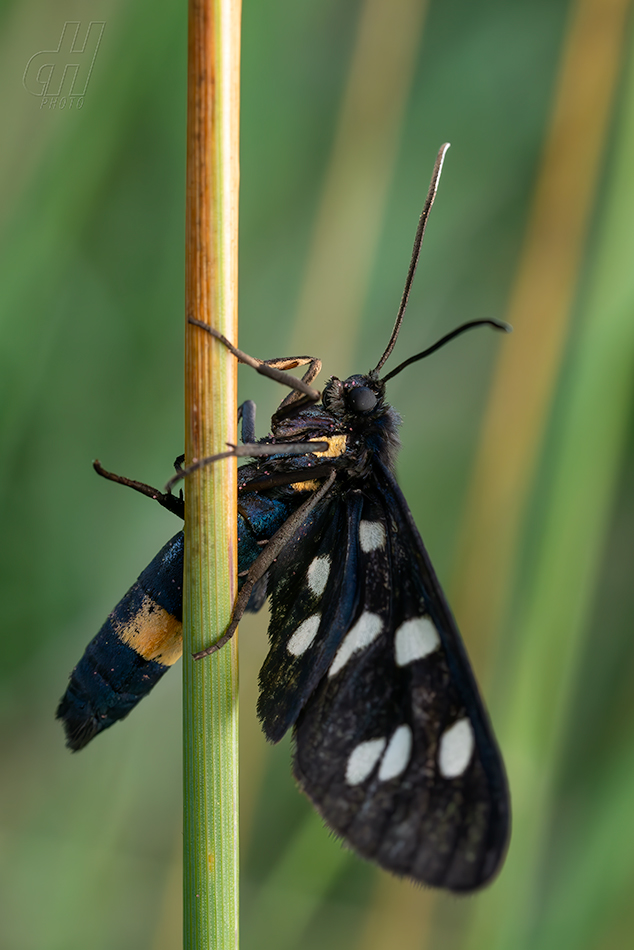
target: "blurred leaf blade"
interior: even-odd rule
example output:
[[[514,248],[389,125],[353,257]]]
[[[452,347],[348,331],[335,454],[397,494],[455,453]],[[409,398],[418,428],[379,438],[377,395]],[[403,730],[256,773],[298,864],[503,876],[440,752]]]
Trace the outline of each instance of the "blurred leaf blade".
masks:
[[[578,0],[570,6],[568,26],[562,46],[559,73],[553,92],[553,103],[517,273],[505,317],[515,331],[501,346],[468,499],[459,550],[458,575],[454,583],[456,612],[477,648],[476,668],[488,649],[493,649],[512,596],[523,538],[524,522],[535,480],[566,345],[593,210],[619,76],[629,0]]]
[[[634,209],[634,84],[630,58],[608,186],[602,208],[593,265],[577,335],[573,340],[554,418],[547,478],[539,499],[536,549],[530,560],[532,567],[521,582],[515,615],[518,622],[516,668],[508,683],[510,698],[501,735],[506,748],[517,816],[513,844],[503,880],[478,909],[481,927],[473,931],[468,946],[481,947],[494,926],[493,945],[500,948],[534,946],[532,928],[539,927],[539,917],[534,915],[539,902],[544,861],[548,861],[548,840],[558,768],[566,729],[574,727],[573,690],[580,665],[606,535],[624,450],[631,404],[634,363],[634,280],[631,266],[632,224]],[[578,894],[578,900],[593,905],[592,893]]]

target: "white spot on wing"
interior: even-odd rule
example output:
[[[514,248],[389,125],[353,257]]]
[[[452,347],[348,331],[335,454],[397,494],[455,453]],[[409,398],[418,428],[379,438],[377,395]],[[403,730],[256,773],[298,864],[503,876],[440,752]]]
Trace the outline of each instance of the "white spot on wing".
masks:
[[[434,625],[428,616],[406,620],[398,629],[395,636],[395,659],[397,666],[402,667],[425,657],[436,650],[440,645],[440,638]]]
[[[380,522],[374,521],[361,520],[359,526],[359,539],[361,547],[364,553],[369,553],[385,546],[386,537],[384,525]]]
[[[468,718],[463,718],[455,723],[444,732],[441,738],[438,756],[438,764],[441,775],[446,778],[456,778],[465,772],[471,759],[474,747],[474,736],[472,727]]]
[[[394,778],[402,773],[410,760],[412,745],[412,733],[409,725],[405,724],[398,727],[390,740],[382,760],[378,775],[379,780],[384,781]]]
[[[329,576],[331,560],[329,556],[325,555],[314,558],[308,569],[307,576],[308,585],[313,594],[320,596],[323,592],[326,586]]]
[[[287,649],[289,653],[295,656],[300,656],[310,647],[318,631],[321,618],[321,614],[315,614],[304,620],[290,638],[287,644]]]
[[[356,746],[349,757],[346,769],[346,780],[349,785],[357,785],[364,781],[370,774],[374,768],[384,749],[386,744],[386,738],[379,738],[363,742]]]
[[[379,616],[366,611],[361,616],[356,623],[350,630],[341,644],[330,667],[328,675],[332,677],[340,671],[354,653],[367,647],[379,636],[383,627],[383,621]]]

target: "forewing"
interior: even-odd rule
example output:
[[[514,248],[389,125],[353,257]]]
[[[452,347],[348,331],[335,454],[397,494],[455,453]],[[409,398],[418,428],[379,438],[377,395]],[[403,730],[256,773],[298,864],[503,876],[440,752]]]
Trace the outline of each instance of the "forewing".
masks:
[[[331,828],[361,854],[395,873],[432,885],[459,891],[474,890],[488,881],[499,866],[506,849],[509,820],[508,793],[502,761],[456,627],[402,494],[389,472],[378,465],[375,489],[365,492],[357,522],[356,553],[347,556],[356,565],[358,597],[345,637],[341,637],[315,691],[306,701],[296,726],[295,776]],[[342,586],[330,590],[329,597],[343,597]],[[356,548],[349,531],[348,550]],[[342,585],[351,582],[348,574],[342,575]]]
[[[358,527],[362,503],[361,494],[354,492],[344,497],[336,487],[310,515],[292,542],[288,544],[271,569],[268,584],[271,595],[271,618],[269,626],[270,649],[260,673],[260,692],[258,711],[266,737],[273,742],[278,741],[295,722],[303,706],[328,668],[341,640],[349,628],[357,607],[360,593],[356,583],[358,575]]]

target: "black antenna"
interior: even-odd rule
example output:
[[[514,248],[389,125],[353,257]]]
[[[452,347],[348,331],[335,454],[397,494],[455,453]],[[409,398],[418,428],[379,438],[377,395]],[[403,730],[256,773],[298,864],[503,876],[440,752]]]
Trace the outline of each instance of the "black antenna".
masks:
[[[447,334],[435,343],[420,353],[411,357],[406,360],[385,376],[381,381],[385,383],[411,364],[428,356],[462,333],[475,327],[487,325],[499,330],[507,332],[511,332],[512,328],[509,324],[492,319],[481,319],[467,322]]]
[[[446,142],[439,150],[435,163],[429,188],[424,206],[420,216],[414,242],[413,249],[405,285],[395,323],[389,342],[373,373],[378,373],[389,357],[393,349],[397,339],[407,305],[412,284],[419,258],[423,238],[429,214],[435,198],[445,156],[450,144]]]

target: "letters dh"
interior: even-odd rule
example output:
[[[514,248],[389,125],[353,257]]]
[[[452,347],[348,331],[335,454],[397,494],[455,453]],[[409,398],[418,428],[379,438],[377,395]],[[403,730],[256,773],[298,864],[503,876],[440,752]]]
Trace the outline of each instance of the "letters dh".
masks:
[[[35,53],[28,62],[23,77],[23,85],[29,93],[38,97],[48,97],[51,101],[63,97],[77,99],[85,95],[106,22],[91,21],[82,42],[80,36],[81,22],[67,21],[63,27],[57,50],[46,50]]]

